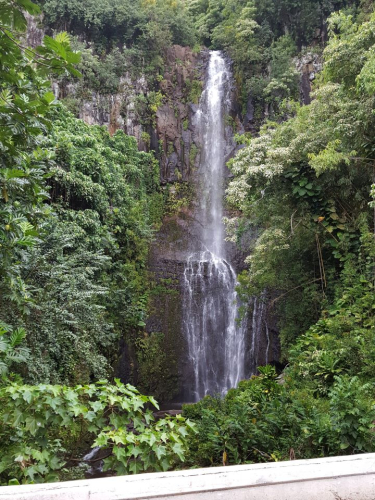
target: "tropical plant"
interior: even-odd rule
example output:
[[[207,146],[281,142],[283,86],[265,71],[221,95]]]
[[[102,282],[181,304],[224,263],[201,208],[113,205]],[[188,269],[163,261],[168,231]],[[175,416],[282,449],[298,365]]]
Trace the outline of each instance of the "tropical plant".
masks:
[[[26,336],[26,331],[22,328],[18,328],[14,330],[5,324],[0,324],[0,377],[5,378],[13,364],[21,363],[27,361],[29,357],[29,349],[23,346],[22,343]]]
[[[180,416],[175,418],[167,417],[156,422],[151,407],[159,408],[153,397],[143,396],[133,387],[116,380],[115,386],[103,381],[88,385],[72,387],[47,385],[29,386],[12,384],[0,389],[2,432],[1,446],[0,477],[3,484],[55,481],[65,472],[68,466],[80,461],[79,450],[96,446],[100,447],[103,452],[104,468],[118,474],[137,473],[143,471],[164,471],[184,460],[186,449],[186,439],[190,432],[194,432],[194,424]]]
[[[33,50],[23,46],[19,36],[26,31],[27,22],[24,12],[34,15],[39,13],[39,7],[29,0],[4,0],[1,5],[0,20],[0,50],[2,54],[0,65],[0,146],[1,153],[0,174],[1,197],[0,206],[0,259],[1,301],[10,296],[16,301],[15,294],[27,301],[28,293],[19,273],[19,261],[25,248],[36,244],[38,233],[38,224],[41,218],[47,215],[50,210],[42,204],[48,197],[46,190],[46,180],[49,157],[40,147],[40,138],[51,127],[47,115],[54,103],[55,97],[51,91],[49,77],[64,72],[77,76],[80,74],[72,66],[80,61],[80,55],[71,50],[68,34],[62,33],[53,38],[46,36],[42,45]]]

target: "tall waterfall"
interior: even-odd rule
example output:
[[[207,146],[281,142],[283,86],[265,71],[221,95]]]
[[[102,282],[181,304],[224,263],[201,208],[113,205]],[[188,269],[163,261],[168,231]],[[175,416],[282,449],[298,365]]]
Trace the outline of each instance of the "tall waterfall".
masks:
[[[236,290],[237,278],[234,269],[226,259],[224,241],[223,208],[226,138],[225,129],[225,118],[230,108],[230,87],[231,75],[229,65],[219,51],[210,53],[207,84],[201,98],[199,109],[196,115],[197,125],[202,141],[201,162],[199,171],[198,190],[199,204],[196,208],[196,218],[199,222],[198,249],[188,257],[184,273],[185,288],[184,309],[184,327],[188,348],[188,358],[194,377],[191,398],[196,401],[208,394],[225,393],[231,388],[236,386],[245,374],[245,337],[246,325],[238,323],[238,307]]]

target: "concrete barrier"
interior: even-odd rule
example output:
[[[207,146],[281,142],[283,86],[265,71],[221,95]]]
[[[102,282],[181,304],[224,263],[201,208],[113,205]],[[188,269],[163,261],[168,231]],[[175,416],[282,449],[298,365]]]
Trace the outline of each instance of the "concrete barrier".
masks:
[[[10,486],[0,488],[0,500],[141,500],[145,499],[174,500],[309,500],[375,500],[375,454],[365,454],[352,456],[262,464],[234,466],[137,475],[40,485]]]

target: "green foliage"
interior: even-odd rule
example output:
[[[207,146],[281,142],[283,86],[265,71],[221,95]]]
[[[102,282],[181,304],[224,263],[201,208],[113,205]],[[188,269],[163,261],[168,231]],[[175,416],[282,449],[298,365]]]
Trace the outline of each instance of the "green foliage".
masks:
[[[244,140],[245,145],[229,165],[235,177],[228,186],[227,197],[231,207],[242,210],[242,218],[226,220],[230,240],[240,243],[247,231],[251,236],[252,246],[247,248],[249,269],[241,274],[239,291],[245,300],[254,295],[269,297],[268,305],[275,310],[279,323],[286,368],[278,381],[272,367],[259,368],[260,375],[240,384],[222,400],[207,398],[183,411],[198,423],[198,437],[191,440],[189,459],[191,463],[204,465],[293,459],[374,451],[374,336],[375,328],[374,264],[375,252],[373,206],[374,125],[372,79],[374,17],[369,15],[362,24],[356,24],[353,17],[340,12],[329,19],[331,38],[324,52],[324,68],[309,106],[295,108],[295,116],[280,124],[268,121],[261,130],[259,137]],[[265,81],[254,81],[264,93]]]
[[[189,207],[193,199],[194,194],[193,192],[193,188],[190,183],[184,182],[176,182],[173,186],[168,187],[168,197],[166,201],[165,208],[165,214],[173,216]]]
[[[147,95],[139,94],[136,99],[135,105],[135,109],[141,123],[145,126],[150,126],[156,127],[156,113],[160,106],[162,105],[164,97],[161,91],[150,91]]]
[[[195,104],[199,104],[199,101],[202,93],[203,87],[203,82],[199,80],[192,80],[194,81],[187,80],[185,83],[186,87],[187,97],[187,101]]]
[[[26,29],[26,22],[21,6],[31,14],[39,13],[40,9],[29,1],[12,2],[7,0],[2,7],[0,21],[0,47],[3,54],[0,67],[0,146],[2,154],[0,176],[2,199],[0,203],[0,278],[1,286],[0,319],[8,325],[10,332],[27,331],[28,364],[16,369],[28,382],[71,383],[84,383],[110,375],[117,356],[119,338],[132,345],[142,332],[148,308],[146,262],[149,243],[162,218],[164,199],[159,190],[158,166],[152,155],[138,152],[136,141],[119,132],[112,137],[101,127],[89,127],[58,106],[50,89],[50,77],[66,80],[79,74],[72,65],[79,64],[84,76],[82,84],[77,84],[76,107],[88,87],[107,92],[114,92],[118,87],[127,59],[122,51],[115,49],[104,59],[94,50],[85,49],[81,64],[79,54],[71,49],[68,34],[62,33],[53,38],[46,36],[43,45],[32,50],[24,47],[17,38]],[[21,361],[21,347],[13,343],[12,333],[2,332],[2,373],[12,368],[11,361]],[[90,15],[85,21],[103,28],[102,23],[110,11],[103,6],[81,4],[77,7]],[[148,98],[148,113],[155,113],[163,98],[159,92],[151,92]],[[127,13],[118,2],[119,23],[126,23]],[[146,6],[142,13],[147,23],[156,12]],[[74,1],[55,5],[56,9],[70,7],[74,19]],[[158,15],[175,7],[158,5]],[[74,48],[83,48],[82,43],[74,42]]]
[[[371,380],[374,355],[372,347],[373,341],[375,319],[374,315],[375,303],[373,291],[374,249],[373,235],[366,232],[361,236],[361,248],[358,258],[352,258],[346,261],[340,282],[336,284],[336,297],[332,304],[326,309],[322,311],[322,318],[310,328],[307,333],[299,337],[294,346],[289,349],[288,357],[295,368],[293,372],[294,379],[309,385],[318,393],[326,395],[332,386],[335,376],[346,373],[352,376],[359,376],[364,380]]]
[[[44,46],[35,50],[23,49],[8,26],[7,12],[14,4],[4,10],[4,24],[0,42],[9,57],[2,59],[2,97],[0,113],[4,131],[12,131],[1,137],[3,167],[0,173],[3,200],[0,206],[0,249],[2,258],[0,272],[2,283],[0,316],[14,330],[25,328],[30,351],[29,364],[21,372],[31,382],[73,383],[87,382],[93,377],[98,379],[111,373],[110,364],[116,355],[117,339],[125,335],[131,336],[145,318],[148,301],[140,301],[146,290],[145,263],[153,224],[157,225],[161,216],[151,212],[159,197],[157,164],[150,155],[138,152],[135,140],[119,132],[113,138],[101,127],[92,128],[77,120],[60,108],[51,115],[50,108],[56,107],[47,74],[77,73],[71,65],[80,61],[78,54],[71,51],[67,34],[44,38]],[[4,332],[4,349],[7,359],[12,357],[11,343]]]
[[[138,377],[138,386],[142,388],[146,392],[154,394],[156,398],[166,399],[168,390],[168,388],[163,381],[164,375],[168,370],[166,354],[164,350],[164,333],[152,333],[151,335],[145,334],[143,338],[141,337],[136,340],[137,355],[137,360],[139,364]]]
[[[44,203],[48,198],[46,183],[51,158],[47,151],[41,147],[41,138],[52,126],[47,114],[55,105],[54,96],[50,89],[50,77],[63,73],[79,76],[73,65],[79,62],[80,58],[79,54],[71,50],[69,39],[67,33],[62,33],[53,38],[46,36],[43,41],[43,45],[32,50],[22,45],[20,39],[26,28],[25,11],[31,14],[39,14],[39,8],[29,0],[10,1],[4,0],[1,5],[0,20],[0,50],[2,54],[0,65],[0,183],[1,189],[0,212],[0,315],[4,320],[4,309],[11,315],[11,310],[14,306],[20,315],[27,314],[30,300],[30,291],[22,276],[21,264],[28,254],[29,249],[38,243],[40,222],[49,215],[51,209]],[[16,347],[13,343],[11,336],[9,347]],[[23,330],[15,328],[12,335]]]
[[[333,430],[335,432],[340,443],[340,449],[345,450],[353,450],[361,452],[369,450],[369,443],[373,442],[373,424],[374,405],[372,399],[374,387],[372,383],[365,384],[357,377],[337,377],[334,385],[330,392],[330,409],[333,416],[332,420]]]
[[[348,2],[338,0],[333,2],[323,1],[318,4],[310,0],[282,0],[276,3],[270,0],[254,0],[250,1],[234,0],[227,1],[221,0],[188,0],[189,8],[194,18],[200,38],[207,43],[211,42],[218,48],[223,48],[223,44],[244,42],[253,36],[255,31],[264,46],[271,40],[284,35],[286,33],[291,33],[298,46],[307,45],[316,37],[316,30],[322,28],[322,20],[333,11],[338,10],[346,6]]]
[[[0,377],[4,378],[8,373],[10,368],[13,364],[26,362],[29,357],[29,350],[22,345],[26,335],[25,329],[20,328],[13,330],[6,325],[0,323]]]
[[[358,28],[353,27],[353,19],[342,14],[335,14],[330,21],[332,28],[340,26],[342,34],[337,31],[324,52],[325,64],[322,77],[311,105],[296,108],[296,116],[279,125],[270,122],[263,128],[259,137],[251,139],[250,144],[241,150],[231,165],[235,178],[229,185],[228,199],[235,207],[240,208],[251,226],[263,228],[255,242],[249,259],[250,271],[241,277],[245,293],[262,293],[264,289],[278,290],[280,297],[274,302],[281,313],[282,336],[285,347],[317,320],[327,300],[331,300],[345,261],[352,259],[360,250],[360,228],[370,223],[372,214],[368,208],[370,187],[372,180],[373,151],[372,130],[374,125],[373,114],[373,95],[367,93],[366,88],[358,87],[356,81],[371,56],[368,35],[372,29],[372,18]],[[343,66],[336,63],[338,57],[347,59]],[[357,49],[356,53],[350,49],[355,42]],[[232,238],[236,240],[235,229]]]
[[[195,37],[192,21],[182,0],[165,1],[131,0],[106,0],[99,3],[94,0],[83,2],[76,0],[40,0],[44,14],[44,22],[50,29],[59,30],[63,27],[73,34],[80,37],[84,34],[85,41],[91,43],[83,51],[83,61],[79,68],[82,72],[87,86],[108,94],[118,89],[119,77],[130,71],[132,75],[146,74],[152,83],[163,65],[163,53],[165,48],[173,44],[194,45]]]
[[[113,48],[108,54],[96,53],[93,46],[88,46],[86,43],[80,42],[78,37],[72,38],[72,46],[81,53],[81,61],[77,67],[83,77],[75,81],[76,90],[75,91],[75,97],[81,99],[90,97],[90,90],[98,92],[102,94],[109,94],[118,92],[121,86],[121,78],[127,70],[130,62],[125,53],[120,51],[118,47]],[[63,85],[67,85],[72,80],[62,75],[59,80]]]
[[[21,483],[56,481],[66,470],[67,466],[72,460],[84,438],[89,446],[98,446],[105,452],[104,465],[105,469],[121,474],[137,473],[141,471],[165,471],[185,459],[186,437],[195,428],[191,422],[181,417],[162,419],[156,422],[149,405],[158,408],[158,404],[153,397],[143,396],[133,387],[116,380],[116,385],[111,385],[106,381],[100,381],[95,384],[73,387],[45,385],[29,386],[12,384],[0,390],[2,430],[0,472],[0,479],[3,484],[14,484],[15,480]]]
[[[324,21],[330,13],[351,3],[345,0],[316,2],[309,0],[283,0],[276,2],[269,0],[188,0],[188,7],[194,19],[198,35],[203,43],[215,49],[226,50],[234,60],[237,83],[240,91],[245,114],[249,93],[254,102],[256,123],[260,124],[265,113],[272,118],[284,118],[288,114],[280,108],[284,100],[299,100],[298,87],[299,78],[293,65],[292,57],[296,55],[297,51],[313,42],[323,43]]]
[[[150,44],[152,34],[157,41],[158,34],[164,33],[165,40],[164,44],[169,42],[184,45],[193,45],[194,39],[190,20],[188,16],[183,2],[176,0],[171,1],[125,0],[105,0],[99,4],[94,0],[89,0],[84,3],[74,0],[64,0],[59,2],[55,0],[41,0],[47,23],[58,29],[67,25],[69,30],[78,34],[84,32],[92,39],[97,42],[104,43],[118,42],[124,44],[139,42],[145,44]],[[160,48],[155,46],[153,50]]]
[[[79,62],[79,54],[71,51],[68,36],[63,33],[54,38],[44,37],[44,45],[33,51],[22,47],[17,37],[26,29],[26,20],[20,8],[26,9],[31,14],[38,12],[38,7],[29,1],[11,2],[5,1],[2,6],[0,21],[0,48],[3,55],[0,67],[0,135],[1,163],[0,179],[2,195],[0,210],[1,221],[0,230],[0,248],[2,264],[0,274],[9,272],[10,263],[23,247],[32,245],[37,235],[36,225],[43,212],[41,204],[47,197],[43,184],[49,157],[39,148],[40,136],[50,128],[50,123],[46,116],[54,101],[54,96],[50,89],[49,75],[65,72],[77,74],[71,64]]]
[[[148,284],[145,267],[149,244],[153,235],[153,225],[158,225],[162,212],[154,213],[154,206],[160,202],[158,167],[152,155],[138,151],[136,140],[118,131],[112,138],[104,128],[88,126],[61,108],[55,113],[53,127],[48,137],[41,140],[41,145],[53,160],[49,175],[51,205],[55,213],[42,223],[40,234],[42,240],[34,247],[25,252],[18,268],[29,297],[26,315],[20,315],[18,305],[5,301],[0,310],[6,321],[16,318],[28,332],[27,340],[31,350],[31,361],[24,375],[31,382],[70,383],[88,382],[93,378],[98,379],[111,373],[110,363],[115,360],[119,337],[132,343],[144,323],[148,306],[145,296]]]
[[[149,150],[151,141],[150,133],[149,135],[147,132],[142,132],[141,137],[142,142],[146,145],[147,150]]]
[[[185,406],[183,414],[196,423],[198,432],[189,439],[188,463],[200,466],[224,465],[285,460],[344,454],[352,452],[374,452],[373,424],[375,413],[375,408],[372,400],[374,393],[373,384],[364,383],[356,377],[336,377],[328,398],[315,398],[311,390],[296,385],[288,372],[283,383],[279,383],[274,368],[267,366],[259,368],[260,375],[239,384],[238,389],[232,389],[224,399],[207,397],[195,405]]]
[[[116,343],[118,333],[105,306],[110,297],[110,290],[105,281],[106,276],[111,270],[111,259],[100,249],[94,247],[95,229],[100,235],[100,222],[96,212],[87,210],[84,217],[69,217],[53,218],[43,225],[43,242],[33,249],[24,260],[21,271],[32,292],[32,300],[29,304],[29,311],[22,323],[28,332],[27,341],[31,354],[27,368],[22,373],[29,382],[73,383],[86,382],[93,378],[98,379],[112,373],[109,363],[113,347]]]

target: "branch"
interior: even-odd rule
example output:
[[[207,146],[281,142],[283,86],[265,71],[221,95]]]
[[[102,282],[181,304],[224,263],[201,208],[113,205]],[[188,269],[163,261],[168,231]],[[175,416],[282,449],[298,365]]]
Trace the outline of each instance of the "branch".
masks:
[[[71,458],[67,461],[70,462],[70,461],[82,463],[83,462],[93,463],[98,462],[104,460],[112,455],[112,451],[111,453],[103,457],[102,457],[95,459],[87,460],[79,459],[75,459]]]
[[[349,159],[354,160],[362,161],[375,162],[375,159],[368,158],[364,157],[349,157]]]
[[[45,67],[50,68],[50,66],[40,61],[41,58],[49,63],[49,59],[41,55],[36,53],[35,51],[29,48],[24,46],[19,42],[10,36],[8,32],[10,30],[4,29],[0,24],[0,32],[1,32],[13,43],[21,50],[29,53],[32,57],[34,61],[41,65]]]
[[[307,285],[318,281],[322,281],[322,278],[318,278],[313,280],[298,286],[290,290],[289,290],[273,300],[273,301],[270,302],[270,307],[273,307],[275,303],[279,300],[284,296],[291,292],[296,290]]]
[[[291,235],[294,235],[293,220],[295,214],[297,213],[298,209],[292,214],[290,223],[291,225]]]

